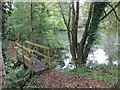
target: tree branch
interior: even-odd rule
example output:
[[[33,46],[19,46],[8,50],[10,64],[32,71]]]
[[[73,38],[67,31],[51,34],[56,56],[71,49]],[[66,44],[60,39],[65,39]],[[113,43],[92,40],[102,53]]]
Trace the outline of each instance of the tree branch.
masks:
[[[93,2],[90,6],[88,18],[85,26],[85,30],[82,38],[80,43],[83,44],[80,46],[84,46],[87,38],[88,37],[88,33],[89,27],[91,20],[93,13],[92,15],[93,11]]]
[[[74,45],[73,38],[73,34],[74,36],[73,30],[69,30],[72,28],[70,26],[71,22],[71,12],[73,8],[72,5],[74,3],[71,2],[69,6],[68,17],[68,23],[66,20],[65,15],[63,11],[63,9],[61,5],[61,3],[59,3],[60,10],[62,17],[64,21],[64,23],[67,29],[68,37],[70,47],[70,51],[72,56],[72,58],[76,58],[75,52],[75,48],[73,47]],[[73,15],[72,14],[72,16],[73,16]],[[73,19],[73,18],[72,17],[72,19]],[[72,23],[73,23],[73,22],[72,21]]]
[[[70,32],[70,28],[71,16],[71,4],[70,3],[69,8],[68,21],[68,28],[69,26],[68,33],[68,38],[71,44],[71,37]]]
[[[68,16],[69,14],[68,22],[68,26],[70,26],[71,16],[71,3],[69,6],[69,12]]]
[[[104,11],[105,16],[106,14],[105,9]]]
[[[120,5],[120,1],[116,4],[118,5],[114,5],[116,6],[110,10],[107,14],[100,19],[100,21],[101,21],[107,17],[114,9],[115,11],[115,7],[116,8]]]
[[[61,4],[59,2],[59,5],[61,13],[62,16],[65,24],[68,30],[68,28],[67,21],[66,21],[63,11]]]
[[[80,62],[83,62],[81,60],[83,59],[83,55],[85,47],[86,41],[88,37],[88,33],[90,25],[91,20],[93,15],[93,3],[91,3],[88,15],[88,19],[87,19],[84,33],[80,42],[79,44],[78,42],[79,47],[78,45],[78,55],[77,53],[79,60],[80,58]]]
[[[116,17],[119,22],[120,22],[120,20],[113,6],[108,3],[108,4],[113,10]]]

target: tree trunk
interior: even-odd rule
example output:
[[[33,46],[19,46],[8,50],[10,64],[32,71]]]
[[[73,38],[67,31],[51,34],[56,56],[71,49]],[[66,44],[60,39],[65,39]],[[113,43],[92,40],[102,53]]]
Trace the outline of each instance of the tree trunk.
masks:
[[[31,42],[34,42],[33,33],[34,32],[33,27],[33,0],[31,0],[30,3],[30,23],[31,31],[30,35],[31,39]]]
[[[72,58],[76,60],[77,60],[77,48],[78,50],[77,43],[78,41],[77,40],[78,28],[79,14],[79,2],[76,2],[76,8],[75,10],[74,1],[72,4],[72,33],[73,31],[72,38],[72,49],[71,53],[72,51],[71,55],[72,53]]]
[[[68,20],[68,24],[64,14],[61,4],[62,3],[59,3],[60,11],[61,14],[65,25],[67,29],[68,37],[69,42],[70,52],[73,58],[74,55],[72,51],[73,51],[72,46],[72,39],[71,38],[73,34],[71,30],[70,32],[70,28],[71,16],[71,2],[69,5],[69,11]]]
[[[63,12],[62,14],[64,21],[65,24],[68,30],[68,39],[71,39],[70,48],[71,53],[72,57],[72,58],[77,60],[77,63],[78,65],[82,64],[86,64],[86,61],[91,48],[92,48],[94,42],[96,38],[95,37],[96,34],[99,27],[99,25],[100,21],[107,17],[113,10],[112,8],[111,11],[109,11],[106,15],[101,18],[101,17],[103,14],[104,10],[107,5],[108,2],[95,2],[91,3],[90,7],[89,14],[85,29],[84,33],[80,42],[81,43],[76,43],[78,42],[77,40],[77,36],[78,22],[79,16],[78,18],[79,14],[79,2],[76,3],[76,8],[75,10],[74,3],[73,1],[72,3],[72,26],[71,24],[72,33],[70,33],[70,26],[69,29],[67,23],[66,25],[67,20],[66,22]],[[114,7],[114,10],[117,6],[118,8],[119,3]]]
[[[90,5],[89,15],[86,23],[85,30],[80,43],[78,43],[78,49],[77,53],[78,57],[77,60],[78,58],[77,63],[77,64],[81,64],[83,59],[83,54],[84,46],[85,46],[88,35],[89,26],[91,21],[92,15],[93,3]]]
[[[76,5],[76,10],[75,7],[74,3],[76,2],[71,2],[69,7],[69,14],[68,19],[68,24],[65,18],[61,4],[59,2],[59,5],[61,12],[64,22],[64,24],[65,24],[68,31],[68,38],[70,47],[70,51],[73,59],[76,60],[77,60],[77,47],[78,49],[77,44],[77,36],[78,28],[79,14],[79,3],[77,0]],[[70,27],[70,20],[72,20],[72,21],[71,24],[72,23],[71,27]],[[72,29],[72,31],[70,31],[70,28]],[[72,14],[71,16],[71,12],[72,10]],[[72,19],[70,19],[71,17],[72,15]],[[70,7],[71,6],[72,4],[72,7]]]
[[[4,58],[5,61],[6,59],[6,53],[5,55],[6,49],[5,44],[7,37],[5,32],[6,28],[6,25],[5,24],[7,19],[7,15],[5,9],[4,11],[5,6],[5,2],[1,2],[1,7],[0,5],[1,9],[2,14],[1,12],[2,18],[2,20],[1,25],[2,23],[1,32],[1,39],[3,43],[2,46],[4,47],[2,49],[3,53],[2,54]]]
[[[5,88],[6,84],[5,86],[5,79],[6,73],[5,72],[3,59],[2,52],[2,48],[1,39],[0,42],[0,89],[3,88]],[[1,7],[0,11],[1,13],[0,14],[2,15],[2,2],[0,0],[0,9]],[[1,22],[2,18],[1,16],[0,19],[0,28],[2,31],[2,20]],[[1,38],[1,30],[0,32],[0,40]]]
[[[118,35],[118,44],[120,44],[120,22],[117,22]],[[120,58],[120,54],[119,56],[120,52],[120,46],[118,46],[118,66],[120,63],[120,59],[119,61]],[[118,17],[120,17],[120,4],[118,7]],[[118,77],[118,84],[120,80],[120,77]],[[120,67],[118,67],[118,70],[120,70]],[[118,73],[118,76],[120,76],[120,73]]]
[[[2,45],[0,41],[0,88],[5,88],[6,84],[5,86],[5,80],[6,82],[5,77],[6,75],[4,65],[2,54]]]
[[[72,54],[71,52],[72,56],[72,58],[76,60],[76,27],[75,29],[76,25],[75,26],[76,19],[76,15],[75,11],[74,2],[72,2],[72,33],[73,31],[72,38],[72,46],[71,50]]]
[[[99,25],[101,17],[103,14],[105,8],[107,4],[106,2],[94,2],[93,14],[89,29],[88,37],[87,42],[85,46],[85,48],[83,54],[83,58],[82,62],[85,63],[86,63],[87,58],[91,48],[92,47],[95,40],[95,37],[94,37],[96,34],[99,27],[98,25]]]
[[[77,54],[78,46],[77,45],[78,39],[77,41],[78,28],[79,15],[79,2],[76,2],[76,11],[75,24],[75,46],[76,58],[78,57]]]

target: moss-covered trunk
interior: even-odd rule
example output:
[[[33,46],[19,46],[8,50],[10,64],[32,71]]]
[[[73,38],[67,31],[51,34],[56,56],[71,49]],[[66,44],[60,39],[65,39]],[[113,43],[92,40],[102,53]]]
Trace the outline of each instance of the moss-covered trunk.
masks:
[[[90,14],[88,18],[88,23],[87,21],[85,32],[81,41],[79,45],[79,49],[78,54],[79,55],[78,60],[80,62],[83,64],[85,64],[89,53],[91,48],[92,47],[95,40],[95,37],[94,36],[96,35],[99,25],[101,17],[103,14],[103,12],[105,8],[107,3],[105,2],[93,2],[92,4],[94,5],[90,7],[93,9],[89,9],[92,10],[92,17],[91,15],[91,11],[90,11],[89,15]],[[91,17],[91,21],[90,19]]]

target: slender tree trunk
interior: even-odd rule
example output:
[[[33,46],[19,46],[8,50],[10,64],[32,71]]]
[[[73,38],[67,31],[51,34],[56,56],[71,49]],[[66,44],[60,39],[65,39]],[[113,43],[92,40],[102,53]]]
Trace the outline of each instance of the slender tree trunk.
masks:
[[[77,58],[77,36],[78,28],[79,14],[79,1],[78,3],[79,0],[76,2],[76,10],[75,7],[74,2],[71,3],[69,7],[69,13],[68,20],[68,24],[65,18],[61,4],[59,2],[59,5],[63,19],[65,24],[68,31],[68,36],[70,48],[70,51],[73,59],[76,60]],[[72,15],[72,22],[71,23],[72,23],[71,27],[70,27],[70,22],[71,18],[70,20],[71,17]],[[70,28],[73,30],[71,31],[70,32]],[[72,14],[71,16],[71,12],[72,10]],[[72,3],[72,8],[71,6]]]
[[[68,18],[69,16],[68,21],[68,31],[67,29],[69,43],[70,51],[71,54],[72,52],[72,39],[71,41],[72,32],[70,32],[70,28],[71,18],[71,3],[69,6],[69,13]]]
[[[72,46],[71,50],[72,54],[71,52],[72,56],[73,57],[71,58],[76,59],[76,30],[75,26],[77,25],[75,25],[76,19],[75,21],[76,17],[75,19],[76,16],[74,4],[74,2],[72,2],[72,33],[73,31],[72,38]]]
[[[1,10],[2,14],[1,14],[3,19],[2,20],[1,24],[2,23],[1,35],[1,39],[3,43],[2,46],[4,47],[2,49],[3,53],[2,54],[4,58],[2,59],[6,60],[6,53],[5,55],[6,50],[5,43],[7,38],[6,35],[5,31],[6,29],[6,25],[5,25],[7,17],[6,11],[4,10],[5,6],[5,2],[1,2]]]
[[[31,35],[31,42],[35,41],[34,40],[33,37],[34,39],[33,34],[34,30],[33,29],[33,0],[31,0],[30,5],[30,21],[31,31],[30,35],[31,33],[30,37]]]
[[[78,57],[77,60],[78,58],[77,63],[80,64],[81,64],[83,59],[83,53],[86,42],[88,35],[89,26],[91,21],[92,15],[93,3],[90,5],[89,14],[87,15],[89,15],[86,23],[85,30],[80,43],[78,43],[78,52],[77,53]]]
[[[61,4],[62,3],[59,3],[60,11],[65,25],[67,29],[68,35],[69,44],[71,45],[71,36],[72,32],[70,32],[70,28],[71,16],[71,3],[69,6],[69,11],[68,20],[68,24],[67,21],[63,12],[63,10]]]
[[[71,52],[72,57],[74,57],[73,46],[72,40],[73,32],[71,31],[70,30],[71,16],[71,11],[72,7],[71,9],[71,4],[70,2],[69,9],[68,22],[68,24],[64,14],[61,4],[62,3],[59,3],[60,11],[65,25],[67,29],[68,37],[70,49],[70,54]]]
[[[0,89],[3,88],[5,88],[6,84],[5,86],[5,80],[6,82],[5,77],[6,75],[4,65],[2,53],[2,49],[1,38],[1,30],[0,33]],[[0,9],[1,7],[0,11],[0,15],[2,15],[2,2],[0,0]],[[0,28],[2,31],[2,17],[0,17]]]
[[[118,36],[118,43],[119,45],[120,43],[120,23],[117,19],[117,24]],[[120,54],[119,56],[120,52],[120,46],[118,45],[118,66],[120,63],[120,59],[119,61],[120,58]],[[120,17],[120,4],[117,9],[118,17]],[[118,77],[118,84],[120,81],[120,77]],[[118,67],[118,70],[120,70],[120,67]],[[120,76],[120,73],[118,73],[118,76]]]
[[[79,3],[77,0],[76,5],[76,10],[75,8],[74,1],[72,4],[72,33],[73,31],[72,38],[72,55],[73,59],[77,60],[77,49],[78,51],[77,43],[78,41],[77,40],[78,28],[79,14]]]
[[[77,40],[78,31],[78,27],[79,15],[79,2],[76,2],[76,16],[75,21],[76,19],[75,24],[75,47],[76,59],[78,57],[77,54],[78,47],[77,44],[78,41]],[[78,0],[78,1],[79,1],[80,0]]]
[[[0,40],[0,88],[5,88],[6,86],[6,82],[4,81],[6,81],[5,77],[6,75],[4,65],[2,53],[2,45]]]

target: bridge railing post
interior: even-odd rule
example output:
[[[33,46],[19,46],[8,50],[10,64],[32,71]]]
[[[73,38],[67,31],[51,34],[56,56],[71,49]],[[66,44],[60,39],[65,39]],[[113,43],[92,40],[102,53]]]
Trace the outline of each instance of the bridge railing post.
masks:
[[[32,57],[32,53],[34,52],[30,51],[29,51],[30,63],[30,68],[32,69],[33,64]]]
[[[22,51],[22,61],[24,64],[24,52],[23,49],[24,51],[23,47],[21,47]]]
[[[50,57],[50,53],[49,52],[50,50],[48,48],[47,52],[47,56]],[[49,66],[50,64],[50,58],[48,58],[49,62]]]
[[[24,59],[25,59],[24,56],[24,49],[25,48],[21,47],[22,51],[22,63],[25,68]]]
[[[18,51],[17,50],[19,49],[16,48],[15,50],[16,52],[16,56],[18,60]],[[17,48],[17,45],[15,41],[15,45],[14,49],[16,46]]]

